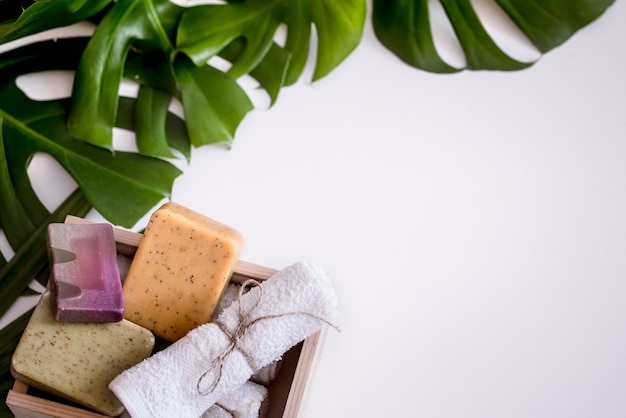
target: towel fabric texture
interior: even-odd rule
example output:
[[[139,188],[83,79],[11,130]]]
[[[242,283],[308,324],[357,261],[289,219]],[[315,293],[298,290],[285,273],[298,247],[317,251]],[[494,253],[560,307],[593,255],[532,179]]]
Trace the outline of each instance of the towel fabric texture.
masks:
[[[203,414],[201,418],[257,418],[263,416],[263,403],[267,396],[267,388],[261,385],[248,381],[237,389],[222,398],[207,411]]]
[[[214,313],[215,317],[217,317],[235,301],[239,298],[239,293],[241,289],[241,285],[234,283],[229,283],[225,288],[218,303],[215,308]]]
[[[262,418],[267,415],[268,401],[268,390],[265,386],[248,381],[234,391],[228,394],[223,398],[217,402],[204,413],[200,418]],[[118,418],[132,418],[127,410]]]
[[[198,418],[216,403],[248,381],[252,374],[264,367],[280,359],[287,350],[319,330],[329,322],[335,321],[337,314],[337,299],[330,280],[322,268],[304,260],[280,271],[258,286],[253,287],[219,315],[216,321],[199,326],[170,346],[120,374],[108,386],[124,405],[133,418],[188,417]]]

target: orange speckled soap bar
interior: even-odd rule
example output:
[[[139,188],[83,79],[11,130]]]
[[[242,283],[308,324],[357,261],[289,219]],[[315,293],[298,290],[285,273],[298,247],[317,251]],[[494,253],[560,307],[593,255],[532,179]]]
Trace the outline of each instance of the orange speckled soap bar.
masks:
[[[112,323],[87,323],[59,322],[54,319],[53,302],[49,290],[42,296],[34,311],[13,355],[11,365],[11,372],[15,378],[34,387],[65,398],[107,415],[114,416],[121,415],[125,408],[107,386],[117,375],[151,355],[155,340],[153,335],[147,330],[129,321],[124,320]]]
[[[238,231],[178,204],[169,202],[162,206],[152,215],[136,253],[123,286],[125,305],[125,318],[149,329],[157,335],[169,341],[176,341],[192,329],[211,320],[215,308],[231,276],[243,245],[243,237]]]

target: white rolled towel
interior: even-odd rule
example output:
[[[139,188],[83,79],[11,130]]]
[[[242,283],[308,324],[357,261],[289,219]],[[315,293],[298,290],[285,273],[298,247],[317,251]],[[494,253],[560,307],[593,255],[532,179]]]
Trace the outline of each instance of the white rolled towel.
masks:
[[[267,396],[267,388],[261,385],[248,381],[234,391],[226,395],[204,413],[201,418],[259,418],[262,414],[263,403]]]
[[[215,321],[197,327],[175,343],[120,374],[108,386],[124,405],[131,416],[135,418],[199,417],[218,401],[244,384],[254,372],[279,359],[290,348],[335,320],[337,315],[337,298],[329,278],[322,268],[303,260],[280,271],[258,286],[254,287],[221,313]]]

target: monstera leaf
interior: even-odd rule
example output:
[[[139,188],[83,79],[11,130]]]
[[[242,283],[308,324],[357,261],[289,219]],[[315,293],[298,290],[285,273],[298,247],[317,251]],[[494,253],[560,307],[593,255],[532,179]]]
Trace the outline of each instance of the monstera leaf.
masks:
[[[430,0],[373,0],[373,23],[375,32],[379,40],[405,62],[417,68],[438,73],[450,73],[464,70],[452,66],[445,62],[438,52],[433,37],[430,16]],[[615,0],[577,0],[573,1],[551,0],[495,0],[498,6],[502,9],[537,48],[540,52],[544,53],[562,44],[577,31],[597,18],[612,4]],[[439,0],[457,37],[466,58],[467,64],[466,68],[472,70],[521,70],[533,64],[528,62],[521,62],[510,57],[500,48],[486,30],[470,0]]]
[[[236,77],[248,73],[258,65],[272,45],[277,31],[281,25],[285,26],[287,34],[285,48],[292,56],[286,79],[286,85],[293,84],[301,74],[308,57],[312,26],[316,28],[319,50],[312,80],[317,80],[327,75],[355,49],[361,39],[366,11],[365,2],[361,0],[347,0],[334,2],[326,0],[248,0],[244,2],[234,2],[226,6],[220,5],[210,5],[200,6],[195,10],[186,12],[183,16],[178,30],[177,49],[184,52],[198,65],[211,58],[236,39],[245,38],[245,47],[228,73]]]
[[[5,54],[0,60],[0,103],[5,103],[0,108],[0,117],[3,121],[4,151],[10,177],[22,179],[20,193],[27,189],[29,197],[33,194],[25,181],[28,162],[36,152],[47,153],[60,163],[74,179],[90,202],[108,219],[123,226],[130,226],[161,200],[169,195],[174,180],[182,171],[164,160],[127,152],[112,152],[73,138],[66,129],[66,119],[69,100],[35,101],[26,96],[16,85],[15,76],[23,72],[32,73],[59,68],[55,63],[65,67],[77,62],[81,55],[86,40],[70,39],[37,43]],[[1,222],[5,229],[9,222]],[[120,201],[125,209],[120,210]]]
[[[23,10],[15,20],[11,19],[4,22],[0,22],[0,42],[6,42],[44,31],[44,30],[67,26],[84,20],[96,14],[104,9],[110,2],[110,0],[56,0],[52,1],[45,1],[29,2],[32,3],[28,8],[21,4],[16,5],[18,10],[21,6]],[[1,3],[10,5],[19,2],[5,1]],[[6,18],[6,15],[0,18]]]
[[[359,43],[364,23],[365,3],[361,0],[330,2],[323,0],[266,1],[258,0],[182,8],[166,0],[119,0],[99,23],[78,67],[71,109],[68,120],[69,131],[76,137],[105,148],[111,148],[112,129],[117,113],[117,95],[125,64],[131,50],[134,55],[148,54],[159,61],[159,79],[153,78],[153,86],[165,90],[181,100],[192,144],[198,146],[219,142],[231,143],[238,125],[254,105],[236,81],[240,76],[249,75],[257,80],[275,102],[279,88],[287,82],[294,82],[302,72],[308,52],[311,26],[315,25],[318,32],[319,50],[314,79],[320,78],[332,71]],[[214,69],[207,62],[218,54],[233,64],[226,73]],[[274,41],[279,27],[284,24],[288,32],[286,44],[282,49]],[[135,63],[143,61],[134,56]]]

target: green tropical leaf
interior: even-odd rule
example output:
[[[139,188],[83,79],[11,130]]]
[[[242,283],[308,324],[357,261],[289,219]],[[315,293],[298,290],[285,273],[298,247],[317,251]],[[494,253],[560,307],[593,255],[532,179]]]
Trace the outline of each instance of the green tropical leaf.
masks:
[[[360,42],[364,24],[366,5],[365,0],[346,0],[338,2],[331,2],[323,0],[248,0],[244,2],[235,2],[222,5],[210,5],[200,6],[187,10],[182,16],[177,35],[177,49],[188,55],[197,66],[202,65],[233,42],[240,39],[245,39],[245,46],[229,70],[229,74],[236,78],[251,71],[259,64],[270,49],[279,27],[284,24],[287,30],[285,48],[292,56],[288,72],[285,80],[287,85],[294,83],[302,73],[309,54],[312,26],[316,29],[319,46],[313,80],[317,80],[328,74],[348,56]]]
[[[312,78],[313,82],[326,76],[338,66],[360,43],[363,31],[367,8],[365,0],[347,0],[330,2],[325,0],[300,0],[290,2],[286,12],[285,21],[288,33],[285,47],[292,55],[290,67],[286,79],[286,85],[290,85],[296,82],[304,69],[307,59],[309,50],[311,25],[316,29],[318,48],[315,69]]]
[[[149,143],[159,148],[147,148],[145,139],[153,132],[152,110],[160,108],[161,118],[165,115],[163,105],[165,96],[161,92],[168,92],[182,100],[187,128],[192,145],[199,146],[219,142],[231,142],[237,127],[245,114],[251,110],[252,106],[244,91],[232,78],[204,64],[197,70],[190,68],[185,58],[176,56],[173,45],[174,33],[184,9],[166,0],[144,1],[120,0],[102,20],[86,48],[76,73],[72,104],[68,119],[68,131],[74,136],[92,144],[108,149],[112,149],[112,129],[117,118],[118,92],[122,77],[140,71],[145,75],[146,66],[153,65],[162,77],[146,76],[139,77],[135,75],[133,79],[150,86],[153,90],[142,89],[138,107],[135,111],[141,152],[165,157],[167,152],[163,139],[150,138]],[[145,95],[158,93],[160,102],[155,102]],[[128,60],[129,66],[125,69]]]
[[[170,20],[158,21],[159,12],[167,16],[181,9],[167,0],[151,1],[119,0],[101,21],[82,55],[75,77],[72,105],[67,122],[70,135],[103,148],[112,149],[112,132],[117,116],[118,92],[124,70],[124,62],[133,43],[142,40],[154,42],[165,52],[173,48],[170,42],[171,35],[166,24]]]
[[[16,21],[12,22],[6,22],[0,26],[0,43],[7,42],[47,30],[66,26],[83,21],[104,9],[112,0],[55,0],[53,1],[39,1],[35,2],[24,10]]]
[[[253,106],[250,100],[233,78],[210,66],[197,67],[189,60],[184,57],[180,57],[175,66],[176,76],[180,84],[182,99],[187,127],[192,144],[197,147],[206,144],[221,142],[231,143],[234,137],[235,130],[247,112],[252,110]]]
[[[613,4],[616,0],[573,0],[566,2],[553,0],[549,1],[535,1],[495,0],[541,52],[547,52],[563,43],[579,30],[598,18]]]
[[[70,100],[40,101],[31,100],[17,87],[14,77],[17,72],[14,67],[19,67],[20,71],[34,72],[51,69],[55,50],[65,50],[67,55],[67,47],[79,45],[69,41],[60,40],[56,42],[45,42],[8,53],[5,61],[0,55],[0,66],[3,70],[0,80],[0,103],[7,104],[0,107],[0,116],[3,120],[3,137],[9,172],[23,178],[31,157],[38,152],[47,153],[57,160],[76,181],[87,197],[101,214],[114,223],[129,227],[165,197],[169,196],[174,179],[182,173],[178,168],[163,160],[126,152],[111,152],[75,139],[68,134],[65,121]],[[41,48],[35,59],[30,59],[34,48]],[[45,50],[49,53],[49,59],[42,59]],[[32,197],[32,191],[26,191]]]
[[[21,166],[17,164],[12,164],[9,168],[9,177],[23,208],[24,212],[31,220],[36,225],[40,224],[49,214],[49,212],[39,199],[33,189],[30,178],[27,171],[22,169],[17,168]],[[8,154],[5,153],[6,161],[23,161],[26,166],[31,156],[25,148],[21,146],[16,146],[13,143],[7,150]]]
[[[477,70],[489,69],[496,70],[520,70],[528,67],[532,63],[526,63],[515,60],[501,50],[485,29],[480,20],[470,0],[441,0],[444,9],[451,22],[466,57],[468,69]]]
[[[136,107],[137,123],[136,136],[137,146],[141,154],[157,157],[173,158],[174,156],[167,141],[166,132],[166,125],[168,109],[173,95],[161,90],[146,86],[140,86],[137,98]]]
[[[137,42],[127,55],[124,68],[124,77],[137,83],[166,91],[177,97],[179,93],[177,84],[169,58],[162,49],[153,48],[147,43]]]
[[[130,50],[125,63],[124,75],[127,79],[132,80],[140,84],[167,91],[179,99],[181,94],[178,88],[173,67],[168,60],[163,51],[151,49],[148,45],[139,43],[137,47]],[[254,69],[250,71],[249,75],[258,82],[261,88],[267,92],[271,99],[272,105],[276,101],[280,90],[285,84],[286,74],[291,55],[283,48],[273,43],[263,58]],[[219,56],[230,62],[236,61],[245,47],[245,40],[240,38],[234,41],[219,53]]]
[[[432,34],[428,0],[373,0],[373,24],[376,35],[381,42],[401,59],[410,65],[428,71],[439,73],[449,73],[463,70],[463,68],[455,68],[444,61],[437,51]],[[529,1],[525,0],[495,0],[501,8],[537,48],[543,53],[547,52],[563,43],[577,31],[599,17],[616,0],[580,0],[564,2],[560,0]],[[477,14],[470,0],[439,0],[466,56],[466,69],[475,70],[520,70],[534,64],[531,62],[521,62],[512,58],[500,48],[488,33]]]
[[[32,233],[35,228],[35,226],[29,217],[12,184],[9,169],[7,156],[6,156],[2,130],[2,119],[0,119],[0,195],[3,197],[0,200],[0,222],[9,243],[12,247],[16,248],[22,245]]]
[[[19,143],[33,155],[37,152],[47,153],[57,160],[77,182],[89,199],[103,216],[115,223],[128,227],[133,226],[136,221],[165,197],[169,196],[174,179],[182,173],[176,167],[164,161],[132,153],[122,152],[111,153],[70,137],[67,133],[65,123],[66,109],[58,103],[49,102],[39,118],[28,123],[10,114],[5,109],[0,111],[5,120],[4,137],[11,137],[11,143]],[[15,107],[21,92],[16,86],[9,85],[0,89],[0,100],[10,97]],[[28,106],[29,100],[23,95],[19,105]],[[9,164],[20,164],[25,170],[24,161],[9,160]]]
[[[165,140],[170,148],[179,151],[188,162],[191,156],[191,145],[184,120],[171,112],[167,112],[165,119]],[[138,124],[149,123],[149,118],[143,118],[136,115],[136,111],[138,100],[128,97],[121,96],[119,99],[119,108],[117,122],[117,127],[131,131],[139,132]],[[162,142],[161,132],[159,132],[159,137],[145,137],[141,140],[143,144],[139,145],[140,140],[138,139],[138,149],[141,154],[150,156],[159,153],[150,151],[150,150],[162,147],[162,144],[151,144],[150,141],[157,142]],[[161,152],[166,153],[163,149]]]
[[[270,48],[262,59],[255,68],[250,71],[249,75],[258,82],[261,87],[267,92],[271,100],[271,104],[275,103],[281,89],[285,84],[289,63],[292,56],[282,47],[273,42]],[[220,52],[220,57],[232,62],[237,60],[245,46],[245,42],[241,39],[233,42]]]
[[[236,39],[245,39],[245,44],[237,58],[228,72],[232,77],[237,78],[251,71],[263,58],[271,46],[276,32],[281,22],[284,9],[283,2],[275,1],[249,0],[241,3],[231,3],[223,5],[211,5],[199,6],[183,13],[177,35],[177,49],[183,52],[192,59],[196,66],[204,66],[207,61],[225,48]]]
[[[392,51],[403,60],[414,67],[437,73],[451,73],[459,70],[448,64],[441,58],[436,49],[431,29],[428,1],[412,0],[399,0],[381,1],[373,0],[373,23],[376,35],[383,45]]]

